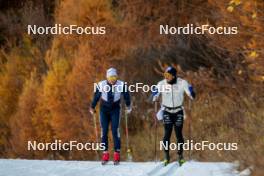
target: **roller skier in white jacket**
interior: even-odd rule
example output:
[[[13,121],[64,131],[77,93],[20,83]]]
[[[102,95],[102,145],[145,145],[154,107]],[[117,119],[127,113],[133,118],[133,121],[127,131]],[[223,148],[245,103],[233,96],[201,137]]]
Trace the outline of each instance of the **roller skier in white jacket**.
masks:
[[[170,138],[174,127],[175,133],[176,133],[177,143],[179,147],[178,149],[179,163],[181,166],[185,162],[183,158],[183,146],[184,141],[182,132],[184,120],[184,112],[183,108],[184,94],[185,92],[191,99],[195,99],[195,93],[191,85],[185,80],[177,77],[177,70],[173,67],[168,67],[164,73],[165,78],[157,84],[157,89],[153,93],[153,101],[157,101],[161,94],[161,103],[162,115],[164,127],[164,131],[163,144],[169,146],[170,142]],[[164,165],[168,164],[170,160],[169,149],[164,149],[165,157],[164,161]]]

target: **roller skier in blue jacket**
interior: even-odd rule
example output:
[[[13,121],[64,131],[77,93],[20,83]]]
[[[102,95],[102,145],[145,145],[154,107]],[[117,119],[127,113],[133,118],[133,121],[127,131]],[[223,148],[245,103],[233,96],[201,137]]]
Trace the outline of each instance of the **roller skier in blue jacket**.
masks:
[[[101,142],[105,144],[105,150],[102,156],[102,165],[109,161],[108,142],[108,134],[109,124],[111,123],[112,134],[114,142],[114,162],[117,163],[120,161],[120,151],[121,147],[119,127],[120,123],[120,107],[121,97],[123,96],[127,108],[126,113],[131,113],[131,106],[130,95],[127,89],[127,85],[122,81],[118,80],[117,70],[115,68],[111,68],[107,70],[106,76],[106,80],[101,81],[97,84],[90,110],[91,113],[95,113],[95,107],[100,99],[100,114],[101,136]]]

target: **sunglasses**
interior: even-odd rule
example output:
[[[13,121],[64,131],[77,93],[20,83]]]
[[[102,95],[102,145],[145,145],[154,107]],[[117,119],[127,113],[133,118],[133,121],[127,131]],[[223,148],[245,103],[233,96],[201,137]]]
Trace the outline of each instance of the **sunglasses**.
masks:
[[[117,80],[117,76],[111,76],[106,78],[108,79],[106,80],[111,81],[116,81]]]
[[[164,78],[169,80],[173,79],[173,75],[169,74],[171,73],[165,72],[164,74]]]

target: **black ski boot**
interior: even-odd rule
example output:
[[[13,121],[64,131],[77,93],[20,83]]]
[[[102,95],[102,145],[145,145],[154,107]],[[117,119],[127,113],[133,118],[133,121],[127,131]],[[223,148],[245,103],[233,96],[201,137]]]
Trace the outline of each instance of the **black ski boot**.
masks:
[[[163,165],[166,166],[169,164],[170,160],[169,152],[167,151],[165,151],[165,157],[163,161]]]
[[[109,160],[109,152],[108,151],[104,151],[102,157],[101,165],[102,164],[103,165],[107,164],[107,163]]]
[[[186,162],[183,157],[183,155],[179,155],[179,161],[178,159],[179,165],[180,166],[181,166]]]
[[[113,160],[114,164],[115,165],[119,165],[120,161],[120,153],[118,152],[114,152],[114,162]]]

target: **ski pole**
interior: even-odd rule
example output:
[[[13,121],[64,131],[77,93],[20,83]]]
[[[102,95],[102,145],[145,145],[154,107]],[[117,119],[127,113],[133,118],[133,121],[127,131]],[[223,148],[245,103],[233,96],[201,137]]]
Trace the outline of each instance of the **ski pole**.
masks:
[[[129,138],[128,123],[128,115],[125,111],[125,119],[126,133],[126,141],[127,155],[127,161],[132,161],[132,157],[131,150],[129,146]]]
[[[94,112],[93,115],[94,128],[96,140],[96,144],[97,143],[99,142],[98,137],[97,125],[96,116],[96,112]],[[97,160],[99,160],[99,154],[97,149],[96,152]]]
[[[188,113],[189,119],[188,127],[189,139],[189,143],[191,139],[192,134],[191,136],[191,100],[188,101],[188,105],[189,115]],[[188,155],[190,161],[191,159],[191,151],[189,147],[189,152],[188,153],[189,157]]]
[[[156,117],[157,109],[157,103],[156,100],[154,104],[156,105],[154,105],[155,107],[154,119],[155,125],[155,140],[154,138],[155,142],[154,141],[155,144],[154,148],[155,162],[157,162],[157,121]]]

